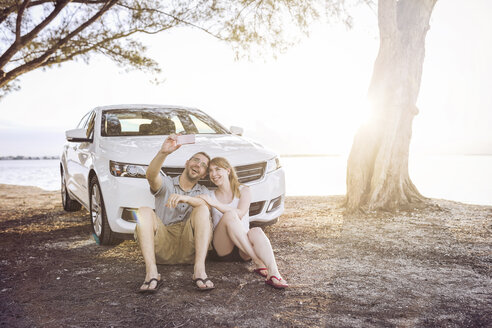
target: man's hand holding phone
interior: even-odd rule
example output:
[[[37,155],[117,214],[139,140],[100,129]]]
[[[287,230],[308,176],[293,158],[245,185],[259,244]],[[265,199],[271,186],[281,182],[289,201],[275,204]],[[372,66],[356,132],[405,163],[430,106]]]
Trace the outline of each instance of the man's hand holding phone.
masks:
[[[170,134],[165,140],[161,147],[161,153],[168,154],[172,153],[183,145],[186,144],[194,144],[195,142],[195,135],[193,134],[186,135],[174,134]]]
[[[161,147],[160,152],[167,155],[173,152],[179,148],[181,146],[179,145],[178,145],[176,140],[177,136],[175,134],[171,134],[165,139]]]
[[[185,135],[177,135],[176,138],[177,145],[192,144],[196,143],[195,142],[195,135],[193,134],[187,134]]]

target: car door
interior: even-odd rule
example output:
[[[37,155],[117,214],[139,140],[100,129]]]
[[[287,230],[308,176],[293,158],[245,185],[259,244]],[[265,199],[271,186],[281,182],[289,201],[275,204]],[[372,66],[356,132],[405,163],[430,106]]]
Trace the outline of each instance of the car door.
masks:
[[[65,174],[66,188],[69,190],[70,194],[76,197],[81,193],[78,191],[79,187],[75,179],[79,165],[77,162],[78,161],[77,150],[80,143],[72,141],[68,141],[65,147]],[[91,116],[91,112],[88,112],[79,122],[76,127],[77,129],[84,128],[88,122],[88,120]]]
[[[92,165],[92,157],[91,153],[93,150],[93,142],[70,142],[67,153],[67,163],[70,174],[70,183],[68,187],[73,195],[85,204],[88,205],[88,177],[89,171]],[[94,135],[95,111],[91,111],[87,116],[86,120],[82,122],[82,126],[79,128],[85,128],[87,137],[93,139]]]

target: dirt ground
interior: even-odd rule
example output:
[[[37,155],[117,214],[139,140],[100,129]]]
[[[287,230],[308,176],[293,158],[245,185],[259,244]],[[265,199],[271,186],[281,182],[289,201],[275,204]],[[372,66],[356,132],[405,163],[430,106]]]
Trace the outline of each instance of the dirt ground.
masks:
[[[277,290],[265,285],[249,264],[208,262],[208,272],[217,289],[207,293],[195,291],[191,282],[192,266],[158,266],[166,284],[155,295],[142,295],[135,293],[144,278],[144,266],[135,241],[126,241],[114,247],[99,247],[91,238],[89,218],[86,210],[68,214],[62,210],[59,194],[32,187],[0,185],[0,327],[308,327],[492,327],[492,207],[468,205],[442,200],[430,200],[430,205],[413,211],[393,214],[370,213],[362,217],[343,216],[342,197],[287,197],[285,213],[277,224],[265,229],[273,245],[282,274],[291,286],[286,290]]]

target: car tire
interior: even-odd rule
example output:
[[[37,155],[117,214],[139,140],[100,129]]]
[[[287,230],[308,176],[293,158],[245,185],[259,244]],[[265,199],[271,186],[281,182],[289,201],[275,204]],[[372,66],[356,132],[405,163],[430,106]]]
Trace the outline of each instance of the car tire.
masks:
[[[71,198],[66,187],[66,182],[64,172],[65,171],[61,170],[61,191],[62,203],[64,210],[70,212],[79,211],[81,208],[81,204],[77,201]]]
[[[92,230],[94,234],[94,238],[98,244],[103,245],[113,245],[118,243],[120,241],[115,237],[113,232],[110,227],[107,218],[104,201],[102,193],[97,177],[93,176],[90,181],[89,208],[90,218],[91,222]]]

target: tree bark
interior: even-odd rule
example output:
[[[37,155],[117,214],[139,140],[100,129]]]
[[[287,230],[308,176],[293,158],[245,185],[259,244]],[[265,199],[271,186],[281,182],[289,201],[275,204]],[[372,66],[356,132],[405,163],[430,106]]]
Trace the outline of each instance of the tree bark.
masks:
[[[354,139],[347,165],[347,189],[346,206],[349,211],[366,210],[393,210],[412,203],[420,202],[425,199],[418,191],[410,179],[408,170],[409,147],[411,138],[413,117],[418,113],[416,103],[420,87],[425,50],[425,38],[428,30],[431,13],[437,0],[379,0],[378,9],[378,20],[380,35],[380,47],[375,63],[368,94],[371,105],[371,119],[359,129]]]

